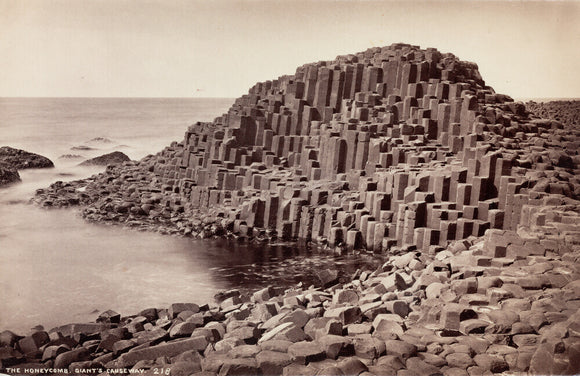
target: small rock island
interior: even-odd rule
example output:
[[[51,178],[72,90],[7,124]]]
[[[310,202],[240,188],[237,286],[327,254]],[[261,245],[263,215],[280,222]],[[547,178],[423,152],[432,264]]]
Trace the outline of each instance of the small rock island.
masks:
[[[0,187],[21,181],[18,170],[37,168],[50,168],[54,167],[53,162],[47,158],[43,156],[7,146],[0,147]]]

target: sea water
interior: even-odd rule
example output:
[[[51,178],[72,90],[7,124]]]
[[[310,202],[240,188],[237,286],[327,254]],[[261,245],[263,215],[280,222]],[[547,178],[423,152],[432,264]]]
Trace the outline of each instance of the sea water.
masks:
[[[187,126],[197,121],[210,121],[227,111],[233,99],[71,98],[0,98],[0,146],[9,146],[44,155],[55,163],[55,169],[20,170],[22,182],[0,190],[0,330],[9,329],[24,334],[34,325],[42,325],[47,329],[65,323],[93,321],[104,310],[111,309],[126,315],[151,307],[165,307],[174,302],[208,303],[218,291],[232,288],[255,289],[270,285],[287,286],[298,282],[315,283],[317,270],[328,268],[351,272],[360,267],[372,267],[380,263],[380,258],[360,255],[337,255],[314,252],[307,248],[288,244],[270,245],[248,244],[224,240],[198,240],[125,229],[120,227],[85,222],[75,209],[43,209],[28,203],[36,189],[49,186],[52,182],[80,179],[102,171],[102,167],[79,167],[79,163],[85,159],[118,150],[135,160],[157,152],[174,141],[181,141]]]

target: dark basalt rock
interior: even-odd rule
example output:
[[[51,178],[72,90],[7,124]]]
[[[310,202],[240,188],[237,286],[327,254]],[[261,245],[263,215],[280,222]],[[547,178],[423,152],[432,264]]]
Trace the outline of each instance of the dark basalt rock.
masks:
[[[0,148],[0,166],[3,166],[4,168],[17,170],[31,168],[47,168],[54,167],[53,161],[43,156],[7,146],[4,146]]]
[[[79,159],[83,158],[83,156],[78,154],[64,154],[60,156],[59,155],[59,159],[65,159],[69,160],[74,159]]]
[[[124,162],[130,161],[129,157],[123,153],[118,151],[110,153],[93,158],[80,163],[81,166],[105,166],[115,164],[120,164]]]
[[[98,143],[103,144],[109,144],[113,142],[113,141],[107,138],[103,137],[96,137],[86,142],[89,143],[94,144]]]
[[[0,166],[0,187],[3,186],[13,183],[21,181],[20,177],[17,171],[16,170],[7,168]]]
[[[84,145],[78,145],[80,146],[75,146],[71,147],[71,150],[80,151],[88,151],[95,150],[97,149]]]

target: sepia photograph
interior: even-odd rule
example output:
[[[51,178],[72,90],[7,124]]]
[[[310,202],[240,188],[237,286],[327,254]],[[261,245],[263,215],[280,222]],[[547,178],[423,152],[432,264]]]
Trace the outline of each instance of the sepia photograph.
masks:
[[[128,375],[204,376],[257,375],[383,376],[580,375],[580,69],[580,1],[391,0],[0,0],[0,375]]]

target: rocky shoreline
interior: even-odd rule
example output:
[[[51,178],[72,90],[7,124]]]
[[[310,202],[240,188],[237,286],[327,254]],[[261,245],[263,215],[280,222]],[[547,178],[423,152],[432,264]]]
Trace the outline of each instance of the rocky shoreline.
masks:
[[[329,273],[320,287],[266,288],[248,295],[228,290],[208,304],[181,303],[146,310],[126,318],[107,310],[96,323],[67,325],[47,331],[39,330],[23,338],[7,331],[1,334],[2,365],[8,373],[36,369],[77,374],[133,373],[184,375],[398,375],[579,374],[580,370],[580,129],[575,120],[576,104],[526,106],[485,86],[476,65],[436,51],[402,43],[298,67],[295,74],[256,84],[223,115],[211,123],[197,123],[188,129],[183,140],[141,160],[108,166],[106,171],[84,180],[54,183],[31,199],[41,207],[80,207],[82,217],[90,221],[117,224],[142,230],[202,238],[227,237],[266,241],[305,241],[328,249],[367,250],[384,254],[389,259],[378,270],[360,270],[346,283]]]
[[[557,213],[562,222],[546,221],[543,226],[534,225],[528,228],[526,238],[509,231],[491,230],[484,237],[452,242],[447,248],[428,253],[413,251],[391,256],[385,264],[373,271],[357,271],[349,283],[340,283],[330,274],[324,287],[305,287],[298,285],[285,291],[271,286],[246,296],[235,289],[218,294],[213,304],[176,303],[164,308],[150,308],[125,318],[112,311],[103,312],[95,323],[69,324],[46,331],[40,328],[23,337],[6,330],[0,334],[2,372],[10,374],[106,374],[127,373],[182,375],[480,375],[495,373],[522,374],[578,374],[580,369],[580,257],[576,237],[548,235],[553,227],[566,227],[570,235],[580,230],[577,213],[563,203],[546,213]]]

